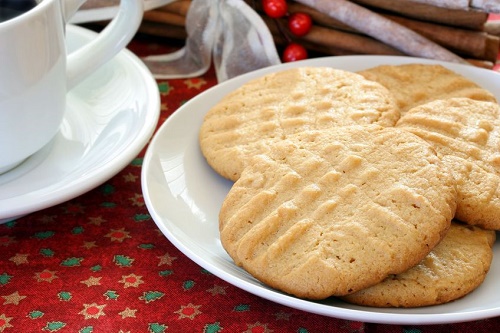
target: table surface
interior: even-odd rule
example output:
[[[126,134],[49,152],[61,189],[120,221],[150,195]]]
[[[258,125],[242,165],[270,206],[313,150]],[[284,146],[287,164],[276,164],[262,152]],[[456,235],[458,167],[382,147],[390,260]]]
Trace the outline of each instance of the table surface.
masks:
[[[140,183],[141,164],[145,149],[123,170],[100,186],[77,198],[53,207],[37,212],[0,226],[0,332],[131,332],[245,332],[254,333],[287,332],[305,333],[322,332],[494,332],[500,325],[500,317],[471,322],[445,325],[410,326],[364,323],[320,316],[273,303],[236,288],[203,269],[185,256],[165,238],[152,220],[144,203]],[[212,69],[201,77],[190,79],[157,80],[161,96],[161,113],[158,127],[183,103],[217,83]],[[149,37],[137,36],[128,47],[139,56],[165,53],[172,50],[165,44]]]

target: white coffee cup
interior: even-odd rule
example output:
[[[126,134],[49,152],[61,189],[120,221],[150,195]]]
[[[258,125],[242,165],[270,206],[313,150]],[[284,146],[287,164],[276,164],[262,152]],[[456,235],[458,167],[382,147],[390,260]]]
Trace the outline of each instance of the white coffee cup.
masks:
[[[38,0],[38,4],[33,8],[20,15],[0,23],[0,174],[10,170],[49,143],[59,130],[66,107],[66,93],[123,49],[137,32],[143,16],[143,0],[121,0],[118,14],[100,33],[97,38],[78,50],[66,55],[65,26],[71,17],[86,0]]]

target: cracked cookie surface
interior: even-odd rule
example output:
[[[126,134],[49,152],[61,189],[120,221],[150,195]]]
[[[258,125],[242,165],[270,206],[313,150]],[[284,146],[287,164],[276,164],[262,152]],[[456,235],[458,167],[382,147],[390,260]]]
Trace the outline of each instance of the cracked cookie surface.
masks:
[[[386,126],[394,126],[400,115],[392,95],[380,84],[367,80],[358,74],[326,67],[301,67],[269,74],[248,82],[225,97],[207,112],[199,133],[200,148],[209,165],[222,176],[233,181],[237,180],[254,155],[267,152],[272,144],[285,138],[291,134],[312,129],[328,129],[334,126],[375,124]]]
[[[290,136],[274,145],[272,151],[255,157],[228,193],[220,212],[219,226],[222,244],[235,263],[269,286],[303,298],[316,299],[349,294],[380,282],[390,274],[401,273],[421,261],[445,235],[455,211],[456,192],[453,179],[430,145],[416,136],[399,129],[371,125],[335,127],[328,131],[307,131]]]

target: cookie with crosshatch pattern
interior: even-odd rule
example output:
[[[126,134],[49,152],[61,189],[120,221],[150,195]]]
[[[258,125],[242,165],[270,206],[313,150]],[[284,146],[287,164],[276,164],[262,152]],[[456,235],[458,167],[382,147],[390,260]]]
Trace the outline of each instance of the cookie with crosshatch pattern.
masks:
[[[208,111],[205,117],[199,133],[199,141],[202,152],[210,166],[223,177],[236,181],[254,155],[266,152],[273,143],[281,140],[294,133],[311,129],[328,129],[335,126],[373,123],[385,126],[393,126],[399,118],[400,114],[391,94],[384,87],[357,74],[327,67],[301,67],[273,73],[251,80],[226,96]]]
[[[497,102],[493,94],[472,81],[457,73],[441,65],[433,64],[427,64],[409,63],[411,64],[393,65],[382,65],[357,72],[366,78],[379,83],[386,87],[394,96],[402,114],[403,114],[413,107],[430,102],[434,100],[458,97],[465,97],[476,100],[484,101]]]
[[[495,241],[495,232],[476,227],[453,222],[446,236],[421,262],[407,271],[400,274],[390,276],[380,283],[355,293],[342,297],[347,302],[365,306],[384,307],[420,307],[446,303],[461,298],[476,289],[484,280],[490,268],[493,255],[492,247]]]
[[[403,115],[397,123],[397,127],[421,137],[433,146],[442,160],[449,168],[455,179],[458,193],[456,218],[471,225],[477,225],[487,229],[500,230],[500,106],[496,103],[474,100],[467,98],[451,98],[444,100],[438,100],[413,108]]]
[[[272,151],[254,158],[230,190],[221,207],[219,218],[220,239],[225,249],[237,265],[241,266],[256,278],[272,287],[302,298],[317,299],[348,294],[378,283],[391,274],[401,273],[421,261],[441,240],[448,229],[455,210],[456,193],[453,179],[430,145],[415,135],[396,128],[368,125],[335,127],[328,130],[306,131],[292,135],[274,144]]]

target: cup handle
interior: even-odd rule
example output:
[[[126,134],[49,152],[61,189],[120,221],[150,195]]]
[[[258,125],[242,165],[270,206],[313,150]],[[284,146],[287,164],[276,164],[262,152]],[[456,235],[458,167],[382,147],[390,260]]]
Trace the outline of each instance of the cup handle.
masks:
[[[97,37],[87,44],[67,56],[67,89],[68,91],[74,87],[90,74],[112,58],[127,45],[136,33],[143,18],[143,0],[120,0],[120,6],[117,16],[101,31]],[[63,0],[63,11],[66,22],[86,0]]]

